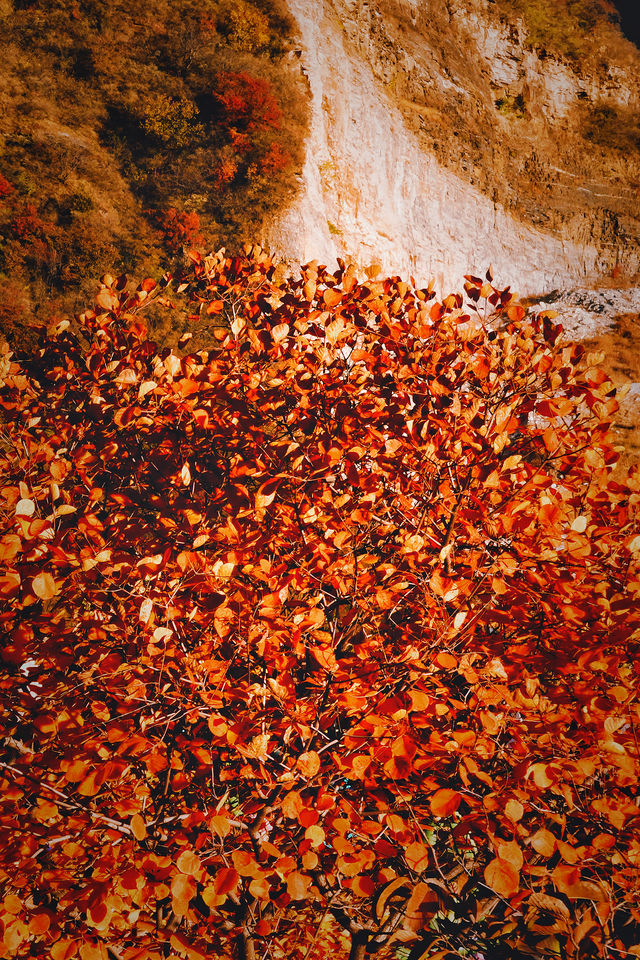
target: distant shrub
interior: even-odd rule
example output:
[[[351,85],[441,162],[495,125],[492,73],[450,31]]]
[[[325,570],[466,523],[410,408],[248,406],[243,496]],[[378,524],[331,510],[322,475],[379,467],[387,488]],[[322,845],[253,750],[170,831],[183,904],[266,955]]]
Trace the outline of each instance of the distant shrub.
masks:
[[[0,173],[0,201],[4,200],[14,192],[14,188],[12,184]]]
[[[146,107],[142,122],[142,126],[146,134],[154,136],[165,146],[173,149],[186,147],[198,137],[203,134],[203,125],[193,122],[198,115],[198,110],[194,102],[187,98],[181,98],[175,99],[165,94],[160,94],[148,101]]]
[[[92,209],[94,205],[92,198],[87,193],[80,191],[71,194],[68,199],[68,209],[73,212],[80,213],[86,212]]]
[[[583,134],[586,139],[598,145],[621,151],[636,150],[640,147],[640,123],[637,115],[633,112],[623,110],[614,105],[605,103],[596,103],[590,107],[586,115],[583,127]]]
[[[10,225],[10,231],[13,237],[22,242],[32,242],[36,240],[48,240],[55,231],[55,225],[41,217],[35,204],[28,203],[12,219]]]
[[[214,95],[221,109],[223,123],[230,130],[237,132],[253,132],[270,128],[279,130],[282,120],[282,112],[269,82],[262,78],[252,76],[245,72],[226,72],[218,75],[216,88]]]
[[[272,177],[284,170],[291,164],[292,158],[290,152],[278,142],[272,142],[266,152],[259,162],[260,175]]]
[[[239,161],[237,157],[230,154],[222,157],[214,169],[213,180],[214,184],[217,189],[221,189],[232,183],[235,178],[239,168]]]
[[[37,191],[37,183],[33,176],[26,170],[19,170],[14,178],[14,185],[17,191],[25,196],[33,196]]]
[[[515,96],[507,95],[496,100],[495,104],[497,111],[508,118],[517,119],[523,119],[526,115],[526,111],[524,99],[521,93]]]
[[[199,232],[201,225],[199,215],[195,212],[179,211],[173,207],[156,213],[154,219],[161,233],[163,246],[170,255],[178,254],[182,247],[197,247],[203,243],[203,237]]]
[[[13,278],[0,278],[0,331],[6,331],[27,317],[31,310],[31,301],[28,293],[23,284]]]
[[[254,54],[267,50],[272,40],[269,20],[266,15],[245,0],[235,0],[233,6],[225,12],[224,18],[218,25],[220,31],[232,46],[239,50]]]
[[[557,0],[553,3],[543,0],[507,0],[507,5],[524,19],[527,30],[527,39],[529,44],[536,48],[552,50],[570,59],[576,60],[583,56],[592,41],[592,32],[600,23],[615,20],[617,16],[615,6],[607,0]]]

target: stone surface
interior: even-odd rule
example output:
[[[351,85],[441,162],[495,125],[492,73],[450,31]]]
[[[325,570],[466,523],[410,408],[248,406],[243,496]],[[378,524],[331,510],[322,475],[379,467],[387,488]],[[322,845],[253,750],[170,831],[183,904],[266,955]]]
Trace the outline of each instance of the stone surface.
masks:
[[[411,53],[409,39],[402,48],[390,38],[403,17],[417,23],[410,42],[417,45],[428,5],[424,2],[391,4],[385,19],[375,3],[364,0],[288,0],[302,37],[301,67],[308,77],[313,99],[313,114],[300,192],[296,201],[268,227],[262,240],[276,254],[295,261],[314,258],[332,264],[337,256],[356,262],[362,268],[378,266],[383,272],[413,276],[420,285],[433,278],[440,293],[460,289],[464,273],[483,274],[492,263],[496,282],[526,295],[588,284],[613,270],[612,251],[587,216],[582,234],[572,219],[564,232],[541,229],[487,195],[488,170],[483,172],[485,190],[474,184],[474,176],[440,161],[407,122],[407,104],[384,88],[384,78],[396,82],[401,64],[403,83],[422,81],[426,87],[439,87],[439,96],[471,97],[470,89],[475,84],[474,104],[494,88],[527,85],[528,95],[559,124],[578,96],[596,78],[580,78],[562,62],[541,62],[508,28],[483,14],[486,5],[477,0],[450,4],[452,29],[461,36],[471,28],[475,44],[484,50],[484,62],[465,69],[459,54],[448,59],[433,47]],[[628,274],[638,270],[637,250],[629,243],[623,249]],[[635,101],[637,90],[623,78],[616,85],[617,96]],[[573,185],[575,199],[580,199],[579,188]]]

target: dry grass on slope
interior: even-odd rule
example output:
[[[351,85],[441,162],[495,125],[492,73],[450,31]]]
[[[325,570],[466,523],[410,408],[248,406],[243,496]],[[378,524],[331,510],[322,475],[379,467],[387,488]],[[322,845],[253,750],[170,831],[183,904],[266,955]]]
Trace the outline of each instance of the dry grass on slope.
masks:
[[[97,277],[103,272],[154,275],[180,265],[183,245],[236,247],[256,234],[264,218],[288,198],[303,155],[307,121],[307,92],[298,70],[291,67],[289,57],[293,26],[279,0],[140,0],[133,5],[123,0],[0,0],[0,95],[4,111],[0,147],[0,332],[18,345],[29,336],[25,326],[32,316],[44,321],[79,308],[93,293]]]

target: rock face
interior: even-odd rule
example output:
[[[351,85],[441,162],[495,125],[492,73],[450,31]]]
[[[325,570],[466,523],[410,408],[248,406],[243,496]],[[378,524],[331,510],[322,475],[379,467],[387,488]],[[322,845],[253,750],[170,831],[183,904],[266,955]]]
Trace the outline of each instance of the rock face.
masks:
[[[368,2],[364,0],[287,0],[301,34],[300,64],[311,87],[313,116],[298,199],[267,228],[263,241],[275,254],[298,261],[315,258],[331,264],[339,256],[365,267],[414,277],[420,285],[433,278],[440,293],[460,288],[464,273],[483,274],[492,263],[496,284],[513,286],[522,296],[592,284],[615,270],[631,278],[640,268],[640,209],[633,177],[640,169],[634,154],[592,147],[588,165],[579,127],[605,101],[609,110],[635,111],[640,104],[640,85],[632,52],[613,67],[580,75],[573,66],[549,57],[543,60],[525,45],[522,30],[498,17],[488,0]]]

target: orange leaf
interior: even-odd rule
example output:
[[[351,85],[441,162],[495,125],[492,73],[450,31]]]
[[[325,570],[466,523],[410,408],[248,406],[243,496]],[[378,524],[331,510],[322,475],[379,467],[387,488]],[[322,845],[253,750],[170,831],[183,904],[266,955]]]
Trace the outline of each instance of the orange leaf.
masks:
[[[519,845],[515,841],[499,842],[498,849],[498,855],[501,860],[510,864],[515,870],[519,872],[523,865],[523,854]]]
[[[452,670],[456,668],[458,664],[457,660],[451,655],[445,652],[441,652],[436,655],[434,659],[437,665],[446,670]]]
[[[177,859],[176,864],[180,872],[183,874],[191,876],[196,876],[199,872],[201,867],[201,863],[200,859],[196,853],[190,850],[186,850],[181,853]]]
[[[88,766],[85,760],[76,760],[67,768],[65,775],[68,782],[73,783],[81,782],[87,776]]]
[[[510,799],[505,806],[505,812],[508,818],[514,822],[520,821],[524,813],[524,809],[521,803],[514,799]]]
[[[307,892],[311,882],[311,878],[297,871],[293,871],[287,878],[287,891],[292,900],[303,900],[307,897]]]
[[[232,854],[232,858],[234,866],[238,873],[242,876],[257,876],[260,872],[260,868],[253,854],[245,850],[235,850]]]
[[[77,942],[69,939],[61,939],[52,944],[50,951],[51,960],[69,960],[77,954],[78,948]]]
[[[290,791],[283,800],[281,806],[282,814],[289,819],[298,820],[304,805],[299,793],[296,791]]]
[[[83,780],[78,788],[78,792],[80,795],[89,797],[94,796],[98,793],[104,781],[101,770],[94,770]]]
[[[487,866],[484,871],[485,883],[500,896],[507,897],[511,896],[517,892],[519,888],[519,872],[509,863],[498,858],[494,858]]]
[[[197,887],[195,880],[190,876],[180,873],[173,877],[171,884],[171,891],[173,899],[179,901],[188,902],[196,895]]]
[[[551,857],[554,853],[556,849],[556,840],[553,834],[549,831],[545,829],[540,829],[532,836],[530,841],[531,845],[537,852],[546,857]]]
[[[131,829],[134,836],[139,842],[145,839],[147,835],[146,825],[140,814],[135,814],[131,819]]]
[[[0,561],[11,561],[21,548],[21,540],[16,534],[7,534],[0,542]]]
[[[458,809],[462,798],[460,793],[448,788],[442,788],[436,792],[430,800],[430,805],[433,815],[437,817],[445,817],[449,816]]]
[[[3,907],[5,912],[12,915],[17,915],[23,910],[22,903],[16,895],[12,894],[7,894],[3,900]]]
[[[428,866],[429,860],[429,848],[419,842],[413,842],[405,849],[405,858],[408,865],[411,869],[419,873],[423,871]]]
[[[338,291],[333,288],[327,288],[323,293],[323,300],[325,305],[329,308],[335,307],[342,299],[342,292]]]
[[[249,891],[255,899],[260,900],[268,901],[270,897],[270,885],[266,877],[261,876],[259,877],[254,877],[250,882],[249,887]]]
[[[218,814],[212,816],[210,820],[210,827],[212,834],[216,835],[222,839],[228,835],[231,832],[232,826],[229,820],[225,815]]]
[[[41,913],[34,916],[30,919],[29,926],[30,933],[37,936],[43,934],[49,929],[50,923],[50,917],[45,913]]]
[[[216,874],[213,885],[218,894],[223,895],[235,890],[239,881],[239,876],[236,870],[232,868],[222,868]]]

